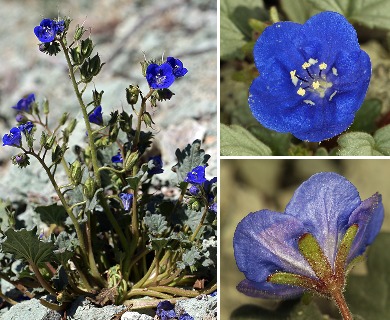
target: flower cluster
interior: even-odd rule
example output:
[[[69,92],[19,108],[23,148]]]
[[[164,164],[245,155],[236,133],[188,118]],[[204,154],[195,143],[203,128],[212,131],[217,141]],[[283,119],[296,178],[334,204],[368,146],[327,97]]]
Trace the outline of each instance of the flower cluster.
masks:
[[[371,74],[371,64],[369,56],[360,48],[355,30],[345,17],[335,12],[322,12],[312,17],[303,25],[291,22],[279,22],[267,27],[256,42],[253,53],[256,66],[260,73],[259,77],[254,80],[249,90],[248,102],[253,115],[261,124],[270,129],[280,132],[289,132],[301,140],[316,142],[331,138],[345,131],[353,122],[355,113],[363,103],[370,80]]]
[[[335,173],[326,172],[315,174],[300,186],[287,206],[284,214],[267,210],[262,210],[248,215],[237,226],[233,240],[235,257],[238,268],[244,273],[246,278],[236,287],[239,291],[249,296],[265,298],[289,298],[298,296],[307,290],[332,298],[343,291],[347,271],[356,263],[356,258],[362,255],[378,234],[384,218],[384,211],[380,195],[377,193],[362,202],[357,189],[345,178]]]
[[[192,197],[190,204],[196,211],[198,207],[198,199],[205,197],[209,205],[209,210],[214,213],[217,213],[217,204],[215,196],[215,191],[213,187],[217,182],[217,177],[212,178],[211,180],[207,180],[205,176],[205,166],[198,166],[189,171],[184,181],[192,184],[188,190],[188,191]]]
[[[165,62],[160,65],[153,63],[149,64],[146,70],[146,78],[150,87],[154,89],[162,89],[170,87],[172,85],[176,78],[182,77],[189,71],[183,67],[183,63],[178,59],[172,57],[168,57],[166,62]]]
[[[29,94],[27,97],[20,99],[16,105],[11,108],[13,108],[18,111],[21,112],[26,112],[30,113],[32,108],[32,106],[35,101],[35,95],[33,94]]]
[[[193,320],[194,318],[187,313],[181,314],[182,315],[177,315],[174,309],[174,305],[169,301],[165,300],[158,303],[157,307],[156,316],[161,320],[171,320],[175,319],[180,320]]]
[[[34,32],[36,36],[42,43],[46,43],[54,41],[57,35],[63,32],[65,28],[65,22],[62,20],[57,21],[49,19],[43,19],[40,24],[41,25],[34,27]]]
[[[4,146],[9,146],[20,147],[22,144],[22,133],[26,135],[30,134],[33,128],[34,128],[34,124],[33,123],[29,121],[28,123],[22,124],[17,127],[14,127],[11,129],[9,134],[5,134],[2,139],[3,145]]]

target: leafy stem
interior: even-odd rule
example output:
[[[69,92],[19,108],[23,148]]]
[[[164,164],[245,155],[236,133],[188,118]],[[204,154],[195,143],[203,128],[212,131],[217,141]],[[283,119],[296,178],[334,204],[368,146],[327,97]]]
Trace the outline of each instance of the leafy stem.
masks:
[[[68,65],[69,73],[75,93],[82,111],[85,124],[87,130],[91,155],[91,160],[93,168],[96,183],[99,189],[102,185],[101,178],[99,172],[99,168],[97,156],[97,150],[94,141],[94,136],[89,119],[85,103],[84,102],[76,80],[74,70],[70,59],[68,47],[65,44],[63,39],[60,39],[59,41],[62,48]]]

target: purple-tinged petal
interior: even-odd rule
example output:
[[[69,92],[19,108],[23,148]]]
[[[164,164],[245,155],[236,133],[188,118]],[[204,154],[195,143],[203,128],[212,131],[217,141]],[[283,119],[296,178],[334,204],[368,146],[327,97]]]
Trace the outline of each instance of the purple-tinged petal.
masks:
[[[281,271],[293,273],[315,278],[315,275],[308,264],[300,253],[298,247],[298,238],[308,231],[297,218],[284,214],[267,210],[262,210],[248,215],[238,224],[234,236],[233,241],[235,260],[240,271],[244,273],[247,279],[258,283],[256,288],[267,290],[270,284],[266,281],[268,276],[277,271]]]
[[[300,186],[295,192],[293,197],[286,208],[285,213],[295,217],[300,220],[310,233],[315,236],[325,254],[328,258],[331,265],[333,264],[338,244],[342,237],[341,232],[345,230],[350,214],[362,203],[358,191],[347,179],[335,173],[326,172],[316,174],[311,177]]]
[[[246,279],[242,281],[237,285],[237,290],[246,295],[257,298],[270,299],[289,299],[297,297],[301,295],[304,291],[304,289],[300,287],[294,286],[283,285],[271,283],[266,283],[260,287],[257,282],[251,281]]]
[[[349,219],[348,224],[349,226],[354,224],[358,224],[358,231],[356,235],[355,239],[352,245],[347,261],[348,263],[356,257],[364,253],[367,246],[371,244],[379,232],[383,222],[384,216],[384,210],[382,202],[381,195],[377,193],[371,197],[363,201],[359,207],[354,210]]]

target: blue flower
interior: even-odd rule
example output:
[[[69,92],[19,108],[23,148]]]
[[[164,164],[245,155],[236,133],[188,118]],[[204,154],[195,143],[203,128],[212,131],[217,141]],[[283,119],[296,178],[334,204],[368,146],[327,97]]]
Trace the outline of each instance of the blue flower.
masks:
[[[113,156],[111,159],[112,162],[115,163],[123,163],[123,159],[120,151],[120,149],[117,154],[118,155]]]
[[[205,182],[206,181],[205,174],[205,166],[197,166],[190,172],[187,175],[187,176],[184,181],[187,182],[194,184],[201,184]]]
[[[195,185],[191,185],[191,186],[188,191],[189,191],[189,192],[192,196],[196,196],[200,193],[200,189]]]
[[[156,315],[162,320],[167,320],[176,318],[176,314],[174,310],[174,305],[170,302],[167,300],[165,300],[158,303],[157,308]]]
[[[10,133],[9,134],[5,134],[2,139],[3,145],[4,146],[8,145],[9,146],[21,146],[22,142],[22,138],[20,129],[16,127],[13,127],[10,131]]]
[[[322,12],[312,17],[303,25],[291,22],[280,22],[266,28],[255,44],[253,53],[256,66],[260,73],[259,77],[254,80],[249,90],[248,102],[253,115],[261,124],[270,129],[280,132],[289,132],[301,140],[316,142],[331,138],[345,131],[352,123],[356,112],[360,107],[365,97],[371,75],[371,64],[369,56],[360,49],[356,33],[352,25],[340,14],[333,12]]]
[[[34,128],[34,124],[30,121],[29,121],[24,124],[22,124],[17,128],[26,135],[31,133],[32,129]]]
[[[180,60],[173,57],[167,57],[167,63],[172,67],[174,76],[177,77],[181,77],[185,75],[188,71],[187,69],[183,67],[183,63]]]
[[[209,210],[214,213],[217,213],[217,209],[218,207],[216,202],[215,202],[209,206]]]
[[[351,262],[355,258],[362,255],[378,234],[384,218],[384,211],[380,195],[377,193],[362,202],[356,188],[345,178],[335,173],[326,172],[313,175],[298,188],[286,208],[284,214],[267,210],[263,210],[249,214],[238,225],[235,232],[233,241],[235,258],[239,270],[244,273],[246,278],[236,287],[239,291],[253,297],[270,298],[288,298],[299,296],[305,290],[311,290],[303,285],[286,284],[274,283],[277,276],[284,273],[293,274],[301,279],[303,284],[311,284],[311,288],[320,292],[325,295],[330,294],[323,288],[324,282],[316,269],[316,264],[320,265],[324,264],[329,266],[322,272],[328,275],[327,281],[337,280],[342,289],[345,284],[345,269],[352,266]],[[324,259],[312,261],[301,247],[302,240],[315,237]],[[357,228],[356,236],[351,238],[352,243],[350,249],[346,251],[345,246],[340,244],[351,228]],[[340,259],[344,255],[345,259]]]
[[[162,89],[167,88],[172,85],[175,80],[175,77],[173,73],[173,70],[170,64],[166,63],[159,65],[152,63],[147,67],[146,72],[146,78],[150,87],[150,88],[157,89]]]
[[[148,165],[149,167],[149,163],[151,164],[152,168],[147,170],[150,175],[162,173],[164,172],[163,168],[162,170],[163,164],[161,156],[154,156],[149,158]]]
[[[101,126],[102,124],[103,126],[102,108],[101,106],[97,106],[89,116],[89,120],[90,122]]]
[[[35,96],[34,94],[30,94],[25,98],[20,99],[16,105],[12,107],[18,111],[23,112],[31,112],[32,105],[35,101]]]
[[[122,201],[125,211],[129,211],[131,207],[133,198],[133,194],[125,193],[120,193],[119,196]]]
[[[41,42],[45,43],[54,41],[57,34],[59,34],[64,31],[65,26],[64,21],[57,21],[59,22],[49,19],[43,19],[40,24],[41,25],[34,27],[34,32],[36,36]]]
[[[183,313],[185,314],[181,314],[179,317],[179,320],[194,320],[194,318],[187,313]]]

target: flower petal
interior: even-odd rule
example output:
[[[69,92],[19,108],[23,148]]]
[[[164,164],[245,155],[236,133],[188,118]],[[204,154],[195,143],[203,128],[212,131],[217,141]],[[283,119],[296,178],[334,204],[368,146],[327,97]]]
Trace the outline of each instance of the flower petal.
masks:
[[[322,39],[321,43],[323,44],[322,50],[318,51],[319,56],[314,58],[319,59],[330,65],[331,65],[336,57],[335,54],[338,51],[360,51],[359,45],[356,32],[353,27],[344,16],[338,13],[329,11],[327,12],[322,12],[313,16],[304,24],[301,32],[305,35],[308,40],[315,39]]]
[[[257,289],[267,290],[269,283],[267,283],[267,277],[271,274],[277,271],[282,271],[294,273],[311,277],[315,277],[314,273],[299,251],[297,243],[299,237],[307,231],[299,220],[293,217],[280,213],[267,210],[262,210],[248,215],[238,224],[234,236],[233,241],[235,260],[240,271],[244,273],[247,279],[256,282]]]
[[[350,251],[348,258],[348,263],[352,260],[359,255],[363,254],[367,246],[371,244],[379,232],[383,222],[384,216],[384,210],[382,202],[381,195],[377,193],[371,197],[363,201],[359,207],[357,207],[351,215],[348,222],[348,226],[354,224],[358,224],[358,231]]]
[[[301,295],[304,290],[300,287],[284,285],[269,283],[264,284],[264,286],[261,286],[256,282],[245,279],[245,280],[241,281],[237,286],[237,290],[249,296],[258,298],[271,299],[289,299],[297,297]]]
[[[293,197],[286,208],[285,213],[295,217],[300,220],[303,224],[316,238],[332,266],[333,264],[337,247],[341,233],[345,231],[349,216],[360,205],[361,201],[358,191],[353,184],[343,177],[335,173],[327,172],[314,174],[296,190]]]

